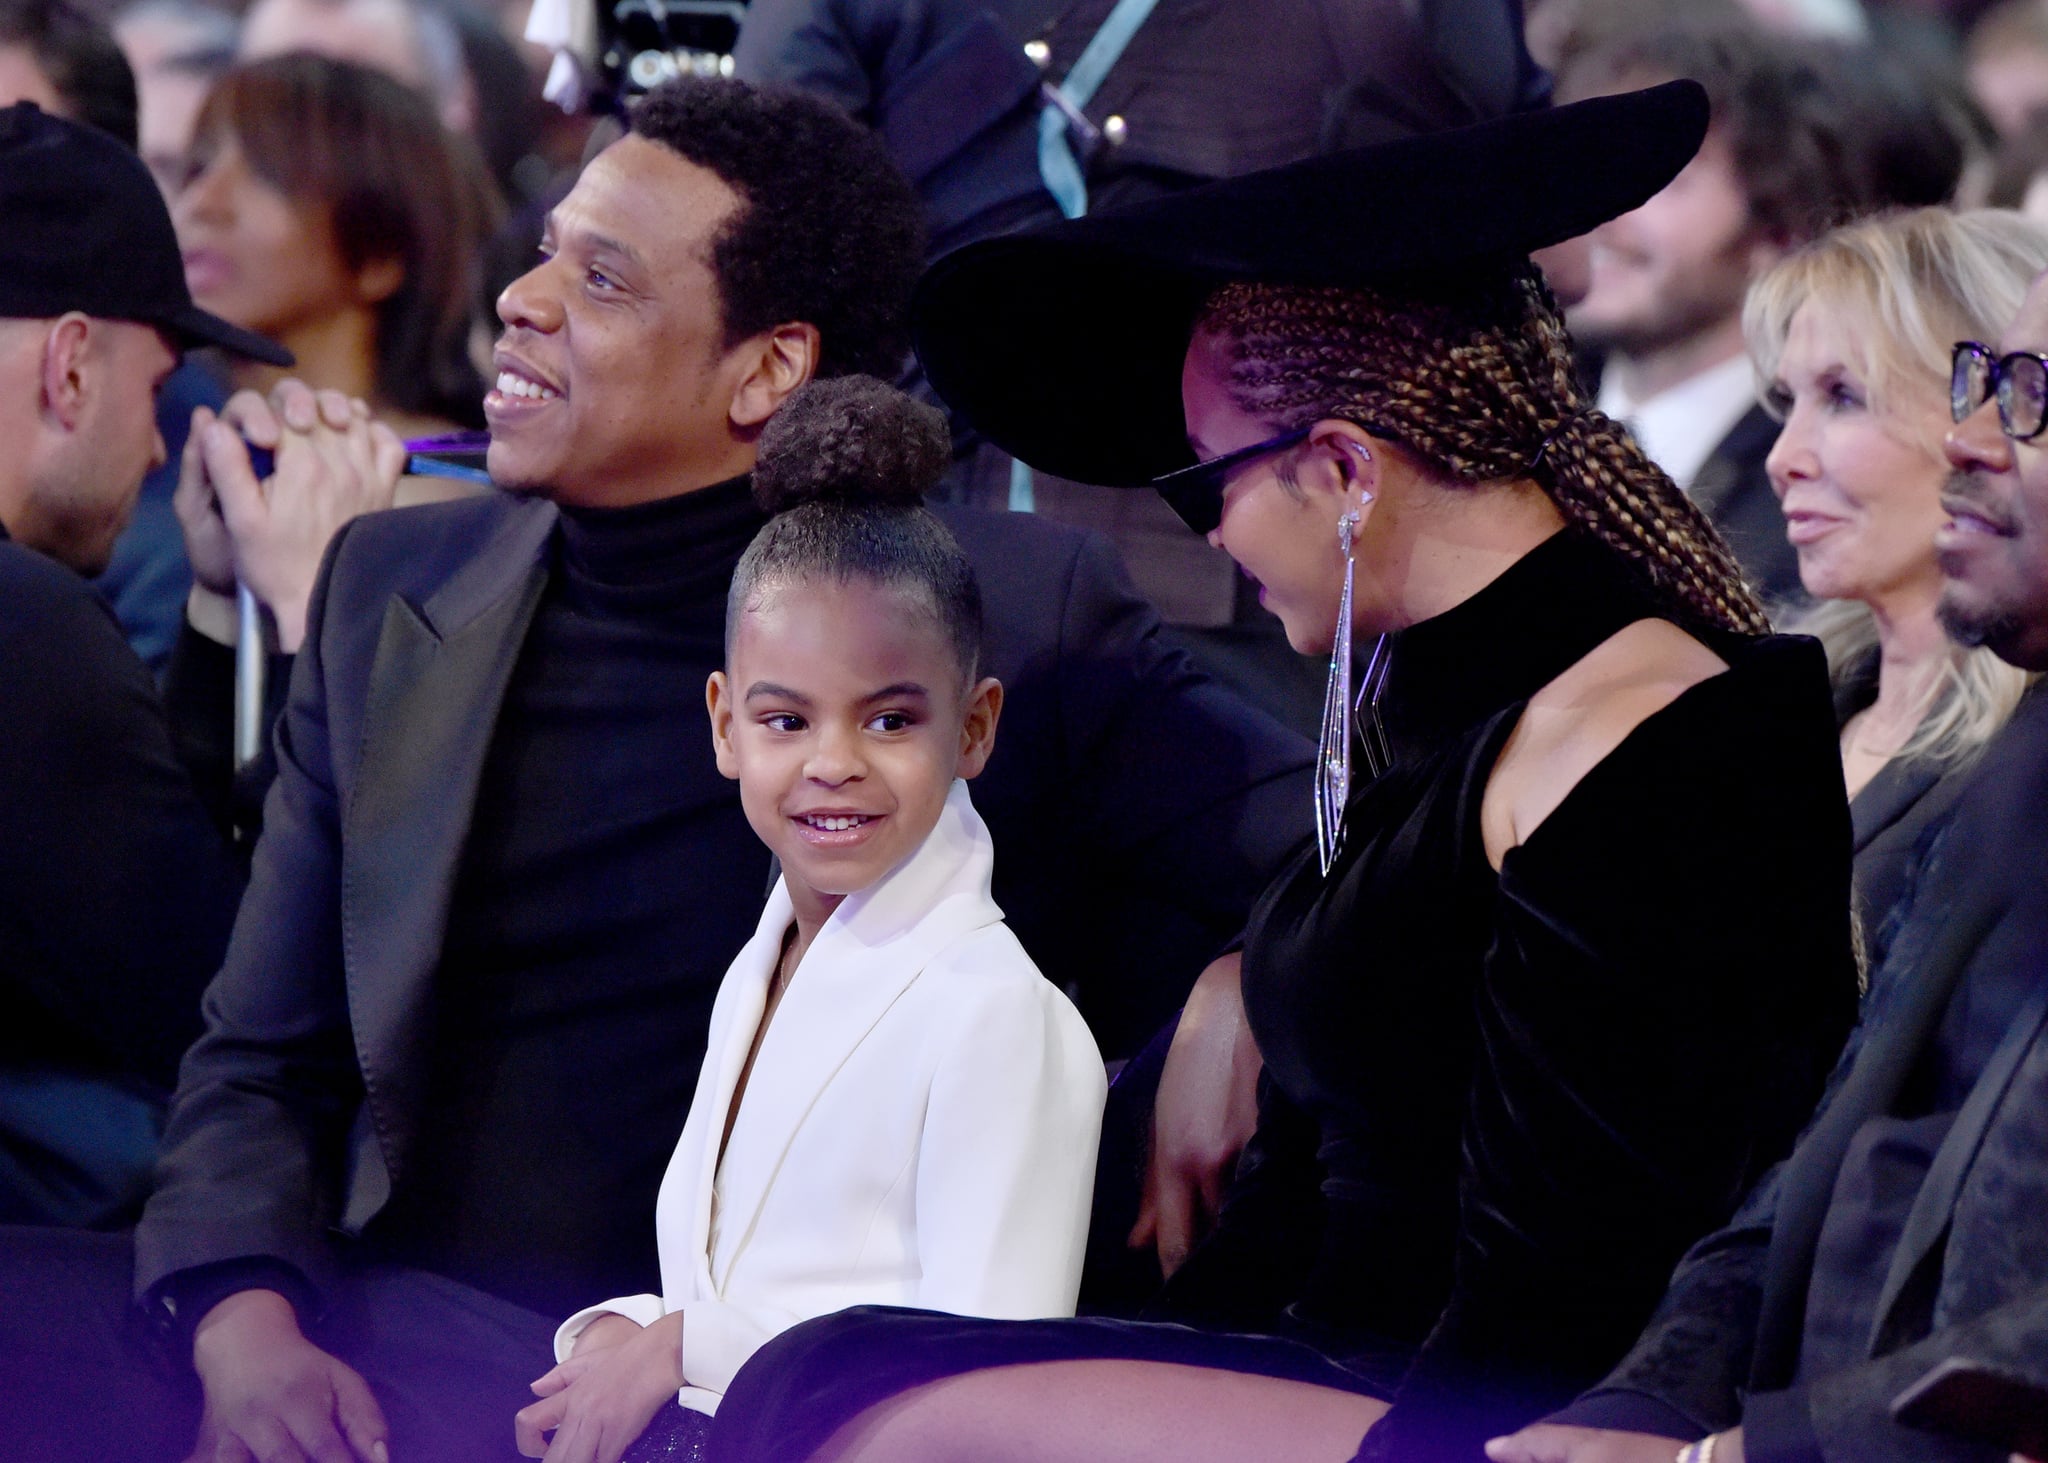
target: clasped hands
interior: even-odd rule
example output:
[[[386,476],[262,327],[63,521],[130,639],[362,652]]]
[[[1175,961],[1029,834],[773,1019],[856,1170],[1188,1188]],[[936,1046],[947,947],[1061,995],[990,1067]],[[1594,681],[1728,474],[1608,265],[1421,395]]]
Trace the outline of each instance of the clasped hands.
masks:
[[[195,411],[173,501],[195,577],[194,620],[202,632],[226,639],[215,627],[233,623],[231,602],[238,583],[247,586],[275,618],[279,649],[295,653],[304,637],[307,608],[322,557],[336,532],[358,514],[390,507],[406,461],[406,447],[389,427],[372,420],[364,402],[287,378],[265,396],[249,389],[234,394],[218,417],[203,407]],[[246,443],[274,453],[272,475],[257,479]],[[201,614],[213,615],[215,624],[201,623]]]
[[[578,1337],[571,1356],[531,1384],[539,1400],[515,1414],[515,1433],[520,1454],[550,1463],[615,1463],[684,1384],[681,1361],[684,1314],[675,1310],[644,1328],[622,1315],[605,1315],[592,1322]]]

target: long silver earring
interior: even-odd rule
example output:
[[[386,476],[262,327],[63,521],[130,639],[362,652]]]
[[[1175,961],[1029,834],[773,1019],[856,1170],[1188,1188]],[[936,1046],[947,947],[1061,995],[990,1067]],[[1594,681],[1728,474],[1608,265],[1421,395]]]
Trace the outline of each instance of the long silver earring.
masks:
[[[1339,547],[1344,559],[1344,577],[1335,629],[1320,731],[1314,801],[1317,840],[1321,871],[1326,877],[1341,845],[1343,819],[1349,793],[1352,701],[1352,613],[1355,570],[1354,539],[1362,515],[1354,507],[1341,514],[1337,522]]]
[[[1371,776],[1378,778],[1391,763],[1391,754],[1377,708],[1392,660],[1386,634],[1376,639],[1355,701],[1352,692],[1352,617],[1355,570],[1354,542],[1362,514],[1351,508],[1338,519],[1339,547],[1345,558],[1344,579],[1335,631],[1319,740],[1314,796],[1317,840],[1321,871],[1326,877],[1341,849],[1350,789],[1352,727],[1356,717]]]

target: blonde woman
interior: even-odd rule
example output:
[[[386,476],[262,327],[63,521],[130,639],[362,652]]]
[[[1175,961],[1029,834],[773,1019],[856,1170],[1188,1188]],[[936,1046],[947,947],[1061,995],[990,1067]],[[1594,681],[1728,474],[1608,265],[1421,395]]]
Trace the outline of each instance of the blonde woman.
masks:
[[[1820,603],[1792,627],[1818,635],[1826,648],[1836,689],[1844,772],[1854,821],[1856,891],[1872,956],[1883,953],[1885,916],[1897,899],[1915,843],[1953,798],[1961,770],[2010,714],[2028,678],[1985,649],[1963,650],[1947,638],[1935,614],[1942,582],[1933,537],[1945,516],[1938,497],[1948,473],[1941,442],[1951,422],[1946,384],[1955,342],[1990,339],[2015,315],[2028,283],[2048,265],[2048,232],[2016,213],[1929,208],[1850,225],[1788,257],[1757,282],[1746,301],[1745,330],[1765,395],[1785,424],[1767,463],[1806,590]]]

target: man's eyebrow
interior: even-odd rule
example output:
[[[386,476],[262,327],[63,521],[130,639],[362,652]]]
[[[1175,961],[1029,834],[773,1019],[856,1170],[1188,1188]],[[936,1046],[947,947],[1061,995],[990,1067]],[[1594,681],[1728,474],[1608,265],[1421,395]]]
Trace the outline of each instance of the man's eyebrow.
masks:
[[[587,250],[612,254],[633,265],[645,268],[645,262],[640,252],[621,239],[586,228],[570,227],[568,235]],[[557,249],[562,248],[564,229],[556,211],[552,210],[543,218],[542,243],[552,239]]]
[[[614,255],[635,266],[644,266],[644,261],[638,251],[628,244],[612,236],[586,231],[582,236],[593,250]]]
[[[810,698],[795,690],[775,683],[760,681],[750,686],[745,695],[746,700],[750,701],[760,698],[770,698],[806,706],[811,704]]]

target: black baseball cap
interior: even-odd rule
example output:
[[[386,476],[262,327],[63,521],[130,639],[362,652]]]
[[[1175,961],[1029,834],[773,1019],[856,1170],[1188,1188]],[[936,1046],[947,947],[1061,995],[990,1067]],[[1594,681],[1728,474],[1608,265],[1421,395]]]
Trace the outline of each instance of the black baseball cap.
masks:
[[[1141,486],[1194,463],[1183,420],[1180,376],[1194,320],[1209,294],[1228,281],[1427,290],[1516,268],[1535,250],[1579,235],[1638,206],[1669,183],[1696,153],[1709,124],[1706,94],[1694,81],[1679,82],[1341,152],[1204,186],[1143,204],[972,243],[934,262],[914,292],[911,321],[918,355],[936,392],[998,446],[1035,468],[1069,479],[1106,486]]]
[[[109,134],[44,113],[31,101],[0,109],[0,283],[0,318],[46,318],[74,311],[101,318],[139,322],[159,327],[181,348],[208,344],[281,367],[294,364],[291,353],[269,339],[235,326],[195,305],[186,286],[180,250],[164,200],[141,159]]]

